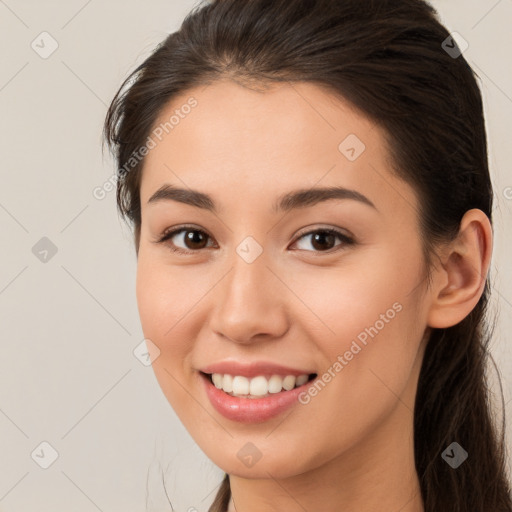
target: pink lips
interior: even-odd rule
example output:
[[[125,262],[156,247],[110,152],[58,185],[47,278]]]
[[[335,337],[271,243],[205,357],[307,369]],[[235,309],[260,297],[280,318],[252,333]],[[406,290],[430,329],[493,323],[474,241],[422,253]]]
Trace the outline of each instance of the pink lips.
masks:
[[[206,393],[214,409],[228,419],[242,423],[257,423],[265,421],[280,414],[295,404],[299,403],[298,398],[299,394],[304,391],[311,382],[308,382],[291,390],[278,393],[262,398],[252,399],[232,396],[217,388],[213,384],[208,375],[200,374],[201,378],[204,383]]]

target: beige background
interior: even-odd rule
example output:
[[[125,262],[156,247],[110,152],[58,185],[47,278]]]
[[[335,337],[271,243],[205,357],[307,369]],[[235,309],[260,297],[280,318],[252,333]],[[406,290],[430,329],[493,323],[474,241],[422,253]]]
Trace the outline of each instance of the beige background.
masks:
[[[108,180],[114,169],[112,161],[100,151],[101,128],[107,106],[124,77],[171,31],[175,30],[195,2],[188,0],[119,1],[81,0],[56,1],[0,0],[0,37],[2,64],[0,71],[1,152],[0,225],[2,240],[0,275],[0,330],[2,338],[0,364],[0,511],[140,512],[170,510],[160,478],[160,467],[166,472],[167,490],[176,511],[207,511],[222,473],[195,446],[163,396],[150,368],[143,365],[132,353],[143,339],[136,306],[134,287],[136,264],[130,232],[117,218],[114,191],[99,201],[92,192]],[[495,246],[491,274],[494,293],[493,306],[500,314],[493,346],[494,357],[501,370],[509,422],[512,394],[511,367],[512,290],[510,265],[512,198],[512,145],[509,138],[512,115],[512,83],[511,46],[512,0],[440,0],[433,2],[449,29],[460,33],[470,44],[464,55],[481,77],[487,118],[491,169],[495,190]],[[51,460],[51,448],[40,443],[47,442],[58,452],[58,459],[46,470],[39,466]],[[51,50],[51,44],[58,44],[56,51],[45,59],[40,54]],[[507,428],[508,446],[512,446],[511,427]]]

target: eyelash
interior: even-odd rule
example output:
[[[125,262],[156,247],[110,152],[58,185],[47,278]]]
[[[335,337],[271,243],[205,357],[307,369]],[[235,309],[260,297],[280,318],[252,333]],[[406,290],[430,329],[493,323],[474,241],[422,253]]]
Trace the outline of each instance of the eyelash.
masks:
[[[320,228],[300,234],[293,243],[309,235],[317,233],[326,233],[337,237],[343,242],[326,251],[305,251],[320,254],[331,254],[339,250],[345,246],[355,245],[356,241],[352,238],[334,228]],[[170,230],[166,230],[158,240],[156,240],[156,243],[163,244],[178,234],[185,231],[193,231],[201,233],[207,236],[211,241],[211,237],[204,231],[193,226],[188,226],[184,225]],[[167,244],[169,248],[172,252],[187,255],[197,253],[206,248],[194,250],[185,250],[170,244]]]

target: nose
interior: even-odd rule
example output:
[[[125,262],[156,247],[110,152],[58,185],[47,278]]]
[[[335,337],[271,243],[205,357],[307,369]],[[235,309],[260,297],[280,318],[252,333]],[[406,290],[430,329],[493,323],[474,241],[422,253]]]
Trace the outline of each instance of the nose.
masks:
[[[216,292],[213,298],[214,304],[210,320],[211,329],[218,335],[240,344],[246,344],[256,341],[269,340],[281,337],[286,333],[289,327],[289,322],[287,316],[287,299],[286,288],[282,281],[276,277],[276,271],[269,268],[267,259],[262,255],[250,264],[236,254],[232,259],[231,269],[216,287]]]

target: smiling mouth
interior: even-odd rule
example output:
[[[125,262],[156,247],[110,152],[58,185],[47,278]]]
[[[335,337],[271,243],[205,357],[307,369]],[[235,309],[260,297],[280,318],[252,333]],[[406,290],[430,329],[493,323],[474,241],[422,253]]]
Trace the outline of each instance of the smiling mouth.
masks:
[[[216,373],[211,374],[199,372],[206,378],[218,389],[231,396],[251,399],[255,399],[278,395],[284,392],[289,391],[304,385],[312,381],[317,375],[316,373],[304,374],[298,376],[290,375],[278,375],[276,374],[268,376],[261,375],[251,378],[239,375],[224,374]]]

